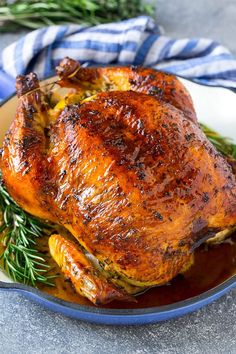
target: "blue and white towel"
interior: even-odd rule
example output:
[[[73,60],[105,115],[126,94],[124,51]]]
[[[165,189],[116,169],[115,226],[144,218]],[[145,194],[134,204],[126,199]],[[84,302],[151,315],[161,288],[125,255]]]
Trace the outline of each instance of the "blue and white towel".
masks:
[[[228,50],[217,42],[207,39],[173,39],[165,36],[152,18],[145,16],[135,18],[120,22],[89,27],[77,25],[59,26],[52,26],[33,31],[21,39],[7,47],[2,53],[0,64],[0,100],[14,91],[14,80],[17,75],[35,71],[41,79],[54,73],[54,68],[64,56],[69,56],[87,65],[127,65],[131,64],[149,66],[185,77],[209,85],[236,88],[236,60]]]

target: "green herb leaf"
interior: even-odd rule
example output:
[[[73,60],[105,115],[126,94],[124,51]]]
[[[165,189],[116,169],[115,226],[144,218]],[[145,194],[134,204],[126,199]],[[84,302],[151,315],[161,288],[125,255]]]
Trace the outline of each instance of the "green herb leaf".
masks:
[[[37,286],[38,282],[50,285],[54,285],[50,280],[52,276],[46,276],[49,268],[44,257],[35,247],[37,238],[50,234],[53,230],[51,226],[32,216],[19,207],[10,196],[4,187],[2,179],[0,174],[0,209],[2,213],[2,224],[0,227],[0,240],[4,245],[4,249],[0,257],[2,261],[4,268],[13,280],[19,282],[29,285]]]
[[[23,27],[31,29],[39,28],[46,25],[53,24],[63,24],[67,23],[84,24],[90,24],[95,25],[101,23],[105,23],[134,17],[145,13],[150,15],[154,13],[154,6],[149,4],[143,4],[142,0],[134,0],[130,1],[122,0],[60,0],[56,1],[52,0],[39,1],[33,0],[17,0],[12,3],[2,0],[0,0],[0,31],[4,32],[9,31],[13,31],[20,27]]]
[[[204,124],[200,123],[201,128],[209,140],[216,148],[216,149],[224,155],[236,159],[236,144],[234,144],[232,140],[228,138],[222,136],[213,130],[208,127]]]

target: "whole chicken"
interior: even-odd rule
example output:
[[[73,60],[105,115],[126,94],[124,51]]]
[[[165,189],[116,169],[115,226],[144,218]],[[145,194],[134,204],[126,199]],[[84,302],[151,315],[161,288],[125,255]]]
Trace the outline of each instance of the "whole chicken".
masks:
[[[223,231],[231,230],[236,224],[236,181],[231,167],[207,139],[199,127],[191,99],[187,91],[176,77],[152,69],[135,67],[83,68],[74,60],[65,58],[57,69],[60,86],[70,88],[65,96],[51,107],[48,102],[49,95],[41,91],[36,74],[17,77],[16,85],[19,102],[15,118],[5,137],[1,164],[4,182],[10,194],[22,208],[33,215],[62,226],[74,236],[74,240],[63,235],[55,234],[50,237],[49,246],[52,255],[61,268],[66,277],[70,278],[76,290],[96,304],[103,304],[115,299],[132,301],[133,295],[153,286],[165,284],[190,265],[194,250],[202,243]]]

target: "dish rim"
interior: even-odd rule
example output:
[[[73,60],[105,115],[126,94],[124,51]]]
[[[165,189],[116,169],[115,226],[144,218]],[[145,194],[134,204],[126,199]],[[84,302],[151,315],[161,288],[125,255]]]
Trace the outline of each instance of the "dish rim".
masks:
[[[218,285],[200,294],[190,298],[165,305],[148,307],[147,308],[127,309],[119,309],[107,308],[85,305],[74,303],[58,298],[31,286],[26,285],[21,283],[16,283],[0,282],[0,289],[7,290],[17,291],[25,293],[25,294],[30,293],[43,299],[51,303],[53,302],[63,307],[69,308],[75,310],[83,310],[83,312],[87,312],[96,314],[107,315],[127,315],[133,316],[136,315],[159,314],[177,310],[187,308],[192,305],[196,304],[196,305],[214,297],[223,295],[225,291],[232,289],[236,286],[236,274],[235,274]]]
[[[236,287],[236,274],[230,277],[223,282],[212,288],[193,297],[166,305],[146,307],[134,309],[118,309],[98,307],[69,302],[48,294],[31,286],[25,285],[21,283],[12,282],[4,282],[0,281],[0,290],[14,291],[19,293],[23,293],[26,297],[30,298],[48,308],[74,318],[81,319],[94,323],[123,325],[126,324],[140,324],[151,323],[160,321],[183,315],[196,310],[204,306],[222,296],[230,290]],[[208,88],[222,88],[225,90],[230,91],[236,94],[236,89],[232,88],[228,88],[221,86],[211,86],[177,75],[177,77],[193,83],[200,86],[204,86]],[[17,94],[13,93],[0,102],[0,108]],[[55,75],[51,75],[39,81],[45,81],[55,77]],[[86,315],[92,316],[86,319]]]

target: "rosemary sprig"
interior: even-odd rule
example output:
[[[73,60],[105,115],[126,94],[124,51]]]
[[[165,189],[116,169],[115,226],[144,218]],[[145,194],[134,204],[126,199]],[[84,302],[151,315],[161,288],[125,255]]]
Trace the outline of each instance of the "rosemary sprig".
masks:
[[[122,0],[60,0],[57,1],[51,0],[38,1],[34,0],[20,0],[10,1],[0,0],[0,31],[14,31],[19,27],[23,27],[31,29],[36,29],[45,26],[56,24],[64,24],[68,23],[83,24],[95,24],[111,22],[133,17],[145,13],[151,15],[154,11],[154,7],[149,4],[143,4],[142,0],[134,0],[130,1]]]
[[[223,154],[223,155],[231,157],[235,159],[236,159],[236,144],[234,144],[230,138],[227,138],[222,136],[216,132],[205,125],[201,123],[201,125],[200,123],[201,128],[211,143],[215,146],[217,150]]]
[[[52,230],[50,226],[38,219],[33,217],[21,209],[10,196],[4,186],[0,175],[0,209],[2,213],[2,223],[0,227],[0,240],[3,244],[3,250],[0,257],[4,268],[13,280],[19,282],[29,285],[37,286],[38,282],[49,285],[53,285],[52,281],[52,277],[47,274],[49,267],[46,263],[46,261],[36,248],[36,239],[47,234]]]

